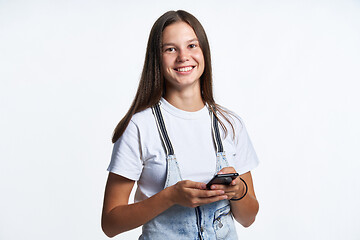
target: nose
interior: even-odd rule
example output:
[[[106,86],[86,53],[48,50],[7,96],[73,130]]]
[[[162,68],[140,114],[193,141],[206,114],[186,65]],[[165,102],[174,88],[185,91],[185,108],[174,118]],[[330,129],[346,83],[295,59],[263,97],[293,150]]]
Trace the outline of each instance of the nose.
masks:
[[[185,62],[189,60],[189,54],[187,50],[179,50],[178,52],[177,61],[180,62]]]

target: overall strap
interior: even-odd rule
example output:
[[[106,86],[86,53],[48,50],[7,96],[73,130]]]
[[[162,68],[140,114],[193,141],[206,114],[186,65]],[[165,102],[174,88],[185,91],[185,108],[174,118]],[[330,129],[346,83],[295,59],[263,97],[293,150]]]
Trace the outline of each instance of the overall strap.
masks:
[[[213,111],[211,109],[210,111],[211,119],[212,125],[211,123],[212,129],[212,131],[215,144],[216,150],[216,152],[224,152],[223,146],[221,138],[218,124],[218,120]]]
[[[169,137],[167,132],[162,114],[160,108],[160,103],[158,103],[152,107],[152,110],[155,117],[156,122],[160,135],[165,147],[167,156],[172,155],[174,155],[174,151]]]

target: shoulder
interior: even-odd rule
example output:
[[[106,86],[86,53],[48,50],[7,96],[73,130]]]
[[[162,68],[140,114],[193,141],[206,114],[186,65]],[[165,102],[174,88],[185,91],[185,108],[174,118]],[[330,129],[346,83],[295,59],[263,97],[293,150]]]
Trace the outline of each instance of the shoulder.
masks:
[[[144,142],[148,141],[151,136],[156,132],[156,123],[155,123],[151,108],[149,108],[134,114],[131,118],[125,130],[118,140],[115,143],[115,147],[120,147],[118,146],[124,145],[133,147],[137,148],[143,145],[143,141]]]
[[[225,107],[221,106],[219,108],[220,113],[218,115],[219,119],[220,119],[228,129],[229,126],[231,130],[231,124],[234,128],[236,133],[242,130],[245,126],[243,119],[238,114],[231,110]]]
[[[139,138],[147,138],[156,133],[157,129],[157,127],[155,119],[151,108],[146,109],[134,114],[131,119],[129,123],[128,127],[136,128],[136,130],[139,136]]]
[[[151,107],[141,111],[134,114],[132,117],[130,121],[137,126],[140,126],[148,124],[153,118],[154,120],[154,118]]]

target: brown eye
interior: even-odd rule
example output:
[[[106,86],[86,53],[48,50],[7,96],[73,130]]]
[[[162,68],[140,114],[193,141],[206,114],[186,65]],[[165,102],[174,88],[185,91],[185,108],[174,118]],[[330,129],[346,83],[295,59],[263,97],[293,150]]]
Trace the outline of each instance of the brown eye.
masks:
[[[197,46],[194,44],[190,44],[189,47],[191,48],[195,48]]]
[[[164,51],[169,52],[174,52],[175,50],[175,48],[171,47],[172,48],[168,48]]]

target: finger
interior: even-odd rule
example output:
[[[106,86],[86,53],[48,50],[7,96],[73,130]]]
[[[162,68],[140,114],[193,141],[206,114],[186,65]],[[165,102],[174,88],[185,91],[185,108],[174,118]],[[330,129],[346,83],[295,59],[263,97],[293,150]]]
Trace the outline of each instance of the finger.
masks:
[[[204,198],[199,198],[198,204],[201,205],[207,204],[215,202],[222,200],[229,199],[229,196],[225,195],[220,195],[222,196],[216,196]]]
[[[216,186],[216,190],[222,190],[226,193],[225,194],[229,196],[229,198],[230,198],[234,197],[239,190],[239,186],[237,185],[233,186],[223,185],[216,184],[218,185],[214,185],[215,188]]]
[[[206,189],[206,184],[201,182],[196,182],[189,180],[185,180],[184,182],[183,180],[184,187],[190,188],[201,189]]]
[[[235,169],[232,167],[225,167],[221,169],[218,173],[219,174],[232,173],[236,173]]]
[[[210,189],[213,190],[228,190],[229,186],[230,187],[229,185],[219,184],[214,184],[212,185],[211,185]]]
[[[201,198],[205,198],[217,196],[220,196],[225,194],[225,191],[223,190],[201,190],[203,191],[198,191],[197,193],[197,197]]]
[[[230,185],[233,186],[238,185],[240,182],[239,178],[237,176],[231,183]]]
[[[235,197],[239,195],[239,193],[244,191],[244,186],[243,188],[242,184],[240,180],[237,181],[235,185],[234,185],[220,186],[219,189],[223,189],[225,192],[225,193],[229,198],[230,199]]]

